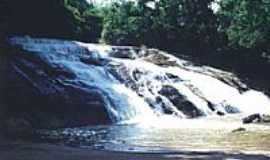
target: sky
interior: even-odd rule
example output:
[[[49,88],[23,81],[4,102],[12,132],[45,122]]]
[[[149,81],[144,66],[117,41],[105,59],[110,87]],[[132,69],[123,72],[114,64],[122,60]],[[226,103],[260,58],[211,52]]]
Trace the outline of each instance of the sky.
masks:
[[[93,2],[99,4],[107,4],[113,1],[118,1],[116,0],[86,0],[89,2]],[[215,13],[216,12],[217,12],[219,8],[219,5],[217,3],[213,3],[211,6],[211,7]],[[216,2],[220,1],[221,0],[216,0]],[[137,1],[135,0],[129,0],[132,1]]]
[[[99,4],[104,4],[109,3],[113,1],[118,1],[116,0],[86,0],[89,2],[93,2]]]

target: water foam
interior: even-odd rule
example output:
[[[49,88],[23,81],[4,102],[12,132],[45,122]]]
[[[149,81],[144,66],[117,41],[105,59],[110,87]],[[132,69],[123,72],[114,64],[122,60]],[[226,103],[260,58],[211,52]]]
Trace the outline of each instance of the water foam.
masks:
[[[10,43],[30,52],[29,54],[37,54],[45,60],[52,64],[59,65],[70,70],[76,75],[76,79],[70,80],[63,80],[63,83],[69,83],[69,81],[75,81],[77,85],[83,83],[85,88],[97,88],[103,95],[106,106],[112,120],[117,123],[153,123],[163,121],[162,125],[165,125],[176,120],[190,117],[194,113],[186,114],[191,111],[184,111],[183,106],[175,104],[172,99],[177,100],[186,104],[186,102],[195,106],[199,113],[204,116],[211,116],[216,115],[218,111],[225,114],[229,113],[240,112],[248,114],[257,113],[270,114],[270,101],[268,97],[261,92],[253,90],[249,90],[245,92],[240,92],[239,89],[217,78],[225,74],[221,71],[215,71],[206,73],[205,68],[200,68],[193,66],[185,61],[163,53],[155,53],[166,58],[169,63],[174,65],[160,65],[145,59],[145,55],[129,58],[114,57],[111,53],[114,47],[103,45],[82,43],[82,42],[45,39],[38,39],[27,37],[14,37],[10,39]],[[88,64],[80,60],[85,58],[99,62],[106,60],[105,63],[99,66],[94,64]],[[175,95],[170,95],[161,94],[161,90],[165,87],[175,91]],[[235,79],[232,74],[227,77]],[[209,104],[213,105],[210,108]]]

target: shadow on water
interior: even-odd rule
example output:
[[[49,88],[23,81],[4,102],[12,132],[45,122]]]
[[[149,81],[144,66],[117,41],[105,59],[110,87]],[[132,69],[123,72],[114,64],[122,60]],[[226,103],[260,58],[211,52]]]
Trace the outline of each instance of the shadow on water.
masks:
[[[81,160],[85,159],[98,160],[104,159],[117,160],[128,160],[132,159],[145,160],[201,160],[269,160],[270,158],[269,156],[261,155],[256,155],[239,153],[235,154],[230,154],[222,152],[197,152],[187,151],[171,153],[159,153],[155,154],[143,153],[131,153],[109,152],[97,151],[81,149],[71,148],[59,146],[55,146],[34,144],[33,146],[25,145],[27,146],[20,145],[20,147],[13,147],[3,146],[4,148],[0,147],[1,159],[3,160],[7,160],[11,159],[16,160],[25,160],[23,159],[32,160],[36,159],[45,160],[51,159],[74,160]]]
[[[249,131],[240,133],[232,133],[231,129],[225,128],[216,129],[195,127],[197,128],[155,128],[147,126],[141,127],[134,125],[112,125],[110,126],[102,126],[86,127],[70,129],[56,130],[42,133],[41,136],[45,138],[41,141],[43,142],[62,145],[63,144],[73,148],[85,150],[95,150],[107,153],[114,153],[122,155],[126,154],[130,157],[134,158],[138,155],[144,158],[149,157],[151,158],[156,157],[159,159],[182,159],[207,160],[222,159],[259,160],[270,159],[268,142],[270,141],[269,130],[264,128],[256,132],[251,131],[253,126],[247,127]],[[205,121],[206,124],[211,123]],[[253,130],[257,130],[257,128],[253,128]],[[49,132],[53,133],[51,136]],[[262,126],[256,126],[260,128]]]
[[[164,158],[173,159],[180,159],[197,160],[269,160],[270,158],[269,156],[261,155],[255,155],[240,153],[233,154],[221,152],[194,152],[184,151],[180,153],[176,153],[165,155],[163,155]]]

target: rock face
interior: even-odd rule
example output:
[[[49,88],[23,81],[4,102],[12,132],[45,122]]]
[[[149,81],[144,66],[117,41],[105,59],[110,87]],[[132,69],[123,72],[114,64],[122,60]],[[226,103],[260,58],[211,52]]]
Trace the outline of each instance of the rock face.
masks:
[[[242,119],[244,120],[242,120],[244,124],[252,123],[256,122],[260,122],[262,119],[261,115],[259,114],[253,114],[248,116],[244,118]]]
[[[163,86],[159,92],[162,95],[168,98],[173,104],[173,105],[177,107],[177,109],[181,110],[183,113],[189,117],[195,117],[202,116],[203,114],[200,110],[196,109],[198,108],[188,100],[187,97],[184,96],[179,93],[178,90],[170,86]]]
[[[242,119],[242,121],[244,124],[255,123],[269,123],[270,121],[270,115],[268,115],[256,113],[257,114],[252,114]]]
[[[75,77],[74,73],[64,68],[60,65],[54,65],[50,64],[45,60],[38,56],[33,55],[29,56],[22,51],[18,50],[9,50],[6,56],[1,56],[3,63],[1,63],[2,82],[1,92],[4,93],[1,98],[4,101],[1,107],[7,117],[13,117],[13,119],[20,119],[22,118],[27,121],[35,128],[54,128],[72,126],[77,126],[93,124],[101,124],[110,123],[111,121],[106,110],[104,100],[99,90],[93,87],[87,87],[75,81],[67,84],[63,83],[63,79],[72,81]]]

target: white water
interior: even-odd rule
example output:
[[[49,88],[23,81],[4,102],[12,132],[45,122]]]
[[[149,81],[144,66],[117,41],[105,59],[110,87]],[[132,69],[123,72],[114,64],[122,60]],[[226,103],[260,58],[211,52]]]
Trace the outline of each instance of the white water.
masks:
[[[257,113],[270,114],[270,101],[268,97],[261,92],[253,90],[242,92],[234,86],[232,81],[239,81],[234,75],[208,67],[195,67],[186,61],[178,59],[163,52],[155,53],[161,57],[165,57],[167,65],[162,65],[158,60],[154,59],[154,55],[143,50],[137,53],[132,48],[128,47],[128,51],[123,47],[116,47],[84,43],[72,41],[65,41],[45,39],[37,39],[26,37],[15,37],[10,39],[10,43],[30,52],[25,54],[37,54],[49,63],[67,69],[76,75],[76,79],[61,79],[61,81],[67,85],[77,83],[79,88],[81,83],[90,88],[97,88],[103,96],[110,118],[115,122],[122,123],[137,122],[152,123],[156,121],[173,122],[177,119],[190,117],[193,113],[187,114],[188,111],[184,112],[181,108],[181,104],[174,104],[170,98],[160,92],[164,86],[168,86],[178,93],[170,96],[172,98],[179,99],[179,94],[182,95],[182,99],[196,107],[196,109],[200,115],[207,116],[215,116],[218,111],[227,114],[237,112],[247,114]],[[88,64],[81,61],[82,58],[101,63],[101,65],[92,64]],[[120,50],[123,58],[113,51],[116,49]],[[214,109],[209,108],[209,103],[211,103]],[[165,114],[165,110],[169,110],[170,113]],[[240,82],[235,82],[239,85],[244,85]],[[172,93],[170,89],[169,94]]]

